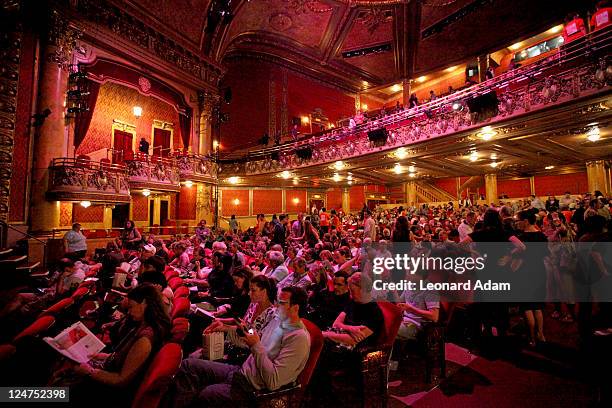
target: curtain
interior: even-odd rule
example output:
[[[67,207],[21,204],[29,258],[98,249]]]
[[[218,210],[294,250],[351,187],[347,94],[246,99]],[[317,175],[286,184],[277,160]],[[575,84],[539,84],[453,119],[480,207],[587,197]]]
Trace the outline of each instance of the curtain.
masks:
[[[84,100],[88,110],[77,114],[75,120],[74,147],[78,148],[83,141],[89,128],[98,97],[100,87],[100,83],[88,80],[88,85],[86,89],[88,89],[89,93]]]
[[[183,144],[183,147],[186,151],[189,146],[191,127],[191,123],[192,109],[188,107],[185,110],[185,114],[179,113],[179,121],[181,136]]]

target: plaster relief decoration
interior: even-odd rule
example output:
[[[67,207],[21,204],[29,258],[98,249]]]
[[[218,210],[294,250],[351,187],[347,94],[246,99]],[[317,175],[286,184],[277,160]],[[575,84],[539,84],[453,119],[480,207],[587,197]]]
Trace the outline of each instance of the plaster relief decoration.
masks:
[[[287,14],[281,13],[274,13],[269,18],[269,22],[270,26],[273,30],[281,32],[285,31],[291,27],[293,22],[291,18]]]
[[[50,44],[55,46],[54,52],[48,56],[50,61],[56,63],[62,70],[67,70],[72,63],[72,53],[77,47],[77,40],[82,37],[82,33],[74,27],[70,25],[67,19],[60,15],[57,11],[53,10],[50,15],[49,42]]]
[[[309,12],[320,13],[325,13],[333,10],[333,8],[318,1],[308,0],[288,0],[289,8],[296,14],[304,14]]]
[[[377,8],[373,8],[366,11],[360,13],[356,20],[365,26],[370,34],[372,34],[377,30],[380,25],[393,20],[393,12],[390,10],[385,10]]]
[[[140,89],[142,93],[146,94],[150,91],[151,87],[151,83],[150,82],[147,78],[143,77],[139,77],[138,81],[139,89]]]

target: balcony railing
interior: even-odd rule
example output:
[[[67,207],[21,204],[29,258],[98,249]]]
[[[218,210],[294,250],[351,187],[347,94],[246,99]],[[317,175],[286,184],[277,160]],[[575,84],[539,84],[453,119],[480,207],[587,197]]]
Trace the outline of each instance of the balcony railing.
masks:
[[[50,199],[57,200],[130,202],[128,177],[125,166],[103,162],[97,162],[80,158],[55,158],[49,169],[49,185],[47,193]]]
[[[353,129],[339,128],[314,137],[277,147],[224,156],[218,172],[223,175],[252,174],[261,174],[321,164],[410,145],[427,140],[500,122],[525,113],[547,108],[609,89],[610,78],[605,75],[610,59],[611,28],[598,31],[566,45],[549,57],[527,66],[509,71],[499,76],[419,106],[401,111],[366,123]],[[499,101],[497,115],[483,119],[466,108],[460,111],[452,108],[455,103],[465,105],[466,100],[494,91]],[[384,127],[390,132],[385,146],[374,146],[367,137],[367,131]],[[295,151],[303,148],[312,148],[312,157],[308,159],[298,158]]]
[[[174,155],[180,174],[181,180],[202,181],[215,181],[217,176],[217,165],[209,157],[191,154],[176,154]]]
[[[169,158],[139,154],[135,154],[132,160],[124,160],[125,165],[129,179],[130,187],[136,189],[154,189],[166,191],[180,191],[180,175],[175,158]]]

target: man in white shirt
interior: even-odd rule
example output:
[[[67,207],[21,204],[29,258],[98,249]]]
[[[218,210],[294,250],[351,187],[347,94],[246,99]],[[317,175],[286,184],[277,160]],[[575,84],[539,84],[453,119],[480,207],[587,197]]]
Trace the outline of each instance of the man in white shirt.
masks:
[[[473,228],[475,216],[475,212],[469,212],[466,216],[466,217],[463,221],[459,226],[458,228],[459,236],[460,241],[463,241],[469,234],[473,232]]]
[[[541,210],[545,209],[545,205],[539,198],[534,195],[531,195],[531,207],[536,209]]]
[[[363,214],[365,218],[364,223],[364,237],[367,237],[374,241],[376,240],[376,222],[372,217],[370,212],[369,211]]]

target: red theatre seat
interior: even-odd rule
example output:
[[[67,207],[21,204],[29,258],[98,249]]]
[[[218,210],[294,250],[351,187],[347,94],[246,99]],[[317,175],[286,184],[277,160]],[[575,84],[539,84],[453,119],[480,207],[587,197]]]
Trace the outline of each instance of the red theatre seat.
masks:
[[[132,403],[132,408],[153,408],[158,407],[161,399],[179,368],[182,358],[182,354],[181,345],[174,343],[168,343],[162,347],[153,360],[149,367]]]
[[[183,297],[188,298],[190,293],[190,289],[185,286],[179,286],[175,292],[174,290],[174,296],[175,298],[179,298]]]
[[[77,301],[88,294],[89,293],[89,289],[87,287],[81,286],[79,286],[71,296],[74,301]]]
[[[172,278],[179,277],[179,273],[175,270],[170,267],[171,268],[164,273],[167,280],[170,281]]]
[[[378,304],[383,314],[384,320],[384,329],[378,340],[378,345],[384,347],[390,347],[393,345],[402,321],[402,311],[396,305],[389,302],[379,302]]]
[[[183,279],[179,277],[173,277],[168,281],[168,285],[173,291],[177,290],[180,286],[183,286]]]
[[[59,301],[47,309],[41,314],[44,315],[56,315],[60,313],[61,313],[74,304],[74,299],[72,298],[66,298]]]
[[[23,338],[32,336],[36,336],[45,332],[51,328],[55,322],[55,318],[52,316],[41,316],[29,326],[16,336],[13,340],[13,342],[16,342]]]
[[[191,303],[187,298],[181,297],[174,300],[172,312],[172,320],[182,317],[186,317],[190,309]]]
[[[188,318],[183,317],[179,317],[173,320],[173,325],[171,331],[171,337],[170,341],[176,343],[181,344],[187,336],[189,332],[189,322]]]

